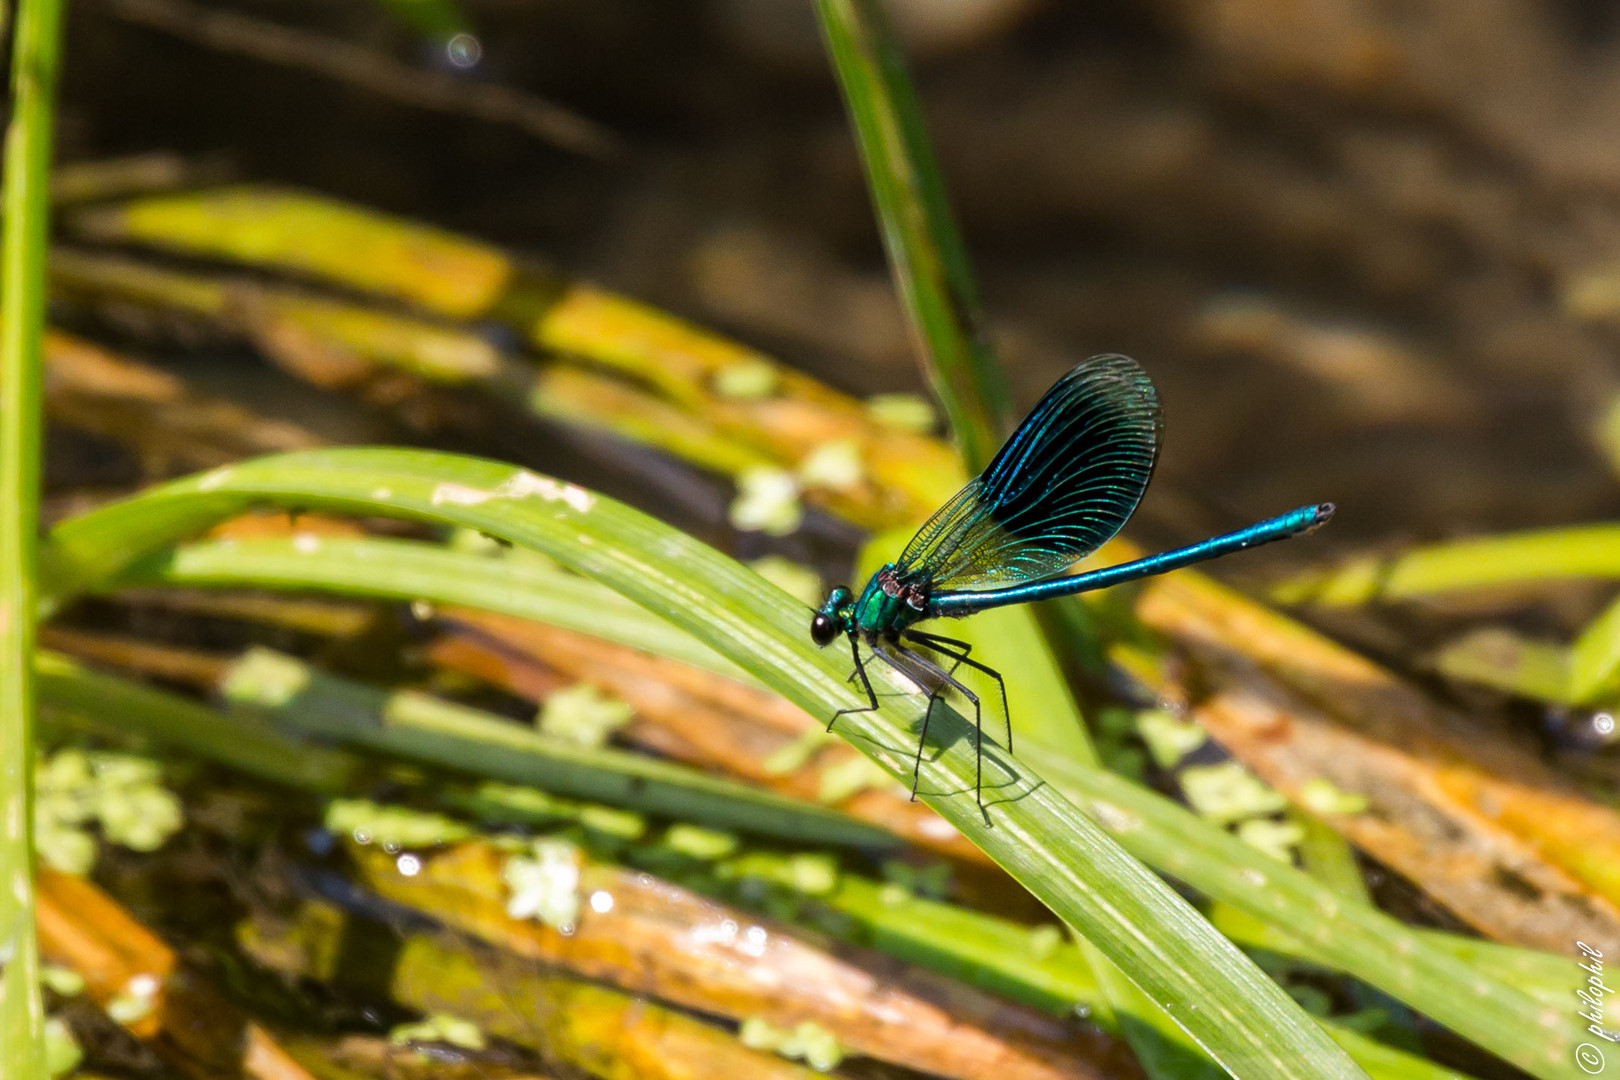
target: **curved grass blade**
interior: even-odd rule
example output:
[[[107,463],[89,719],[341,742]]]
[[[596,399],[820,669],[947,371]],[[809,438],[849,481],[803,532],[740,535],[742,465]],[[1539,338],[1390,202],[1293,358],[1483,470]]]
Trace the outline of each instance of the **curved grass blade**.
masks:
[[[457,605],[514,616],[590,634],[732,678],[754,681],[739,667],[693,637],[594,581],[536,561],[472,554],[421,541],[373,538],[308,537],[253,539],[188,544],[144,563],[116,583],[119,587],[144,583],[199,587],[250,587],[274,589],[306,589],[352,596]]]
[[[340,512],[391,515],[469,527],[543,552],[576,572],[594,577],[691,633],[806,710],[821,716],[855,703],[837,659],[814,648],[805,631],[807,609],[733,561],[638,512],[574,486],[494,462],[416,451],[356,449],[313,452],[261,459],[171,483],[58,526],[44,552],[43,581],[58,599],[111,579],[137,559],[222,519],[263,504]],[[937,752],[924,766],[924,799],[1113,961],[1238,1080],[1312,1075],[1325,1078],[1366,1076],[1287,996],[1174,892],[1107,838],[1094,821],[994,744],[984,746],[990,822],[980,817],[973,800],[974,758],[970,726],[956,711],[936,708]],[[885,706],[845,720],[839,732],[896,778],[907,775],[924,697],[907,684],[884,678]]]
[[[351,752],[301,740],[282,732],[282,727],[304,730],[437,765],[541,786],[550,792],[603,798],[624,806],[797,843],[858,846],[880,850],[894,845],[894,838],[824,807],[804,804],[681,766],[619,751],[554,745],[519,726],[459,705],[407,692],[392,695],[315,671],[300,662],[265,650],[234,663],[227,675],[227,695],[278,722],[277,727],[260,724],[256,715],[229,714],[161,689],[86,668],[64,656],[42,651],[37,662],[42,709],[58,727],[113,732],[202,758],[259,778],[329,796],[351,790],[363,778],[366,761]],[[288,696],[289,667],[296,689]]]
[[[986,914],[913,896],[896,898],[875,882],[843,873],[834,892],[814,902],[845,917],[833,923],[854,940],[1032,1006],[1061,1014],[1081,1003],[1096,1003],[1100,990],[1094,974],[1073,945],[1061,945],[1049,956],[1034,949],[1030,928]],[[365,763],[347,752],[297,742],[172,693],[85,669],[67,658],[45,653],[39,658],[40,693],[45,720],[116,737],[130,735],[276,782],[326,795],[351,790]],[[1582,982],[1566,959],[1430,932],[1424,935],[1438,945],[1521,981],[1541,1000],[1562,1005]],[[1362,1047],[1345,1043],[1343,1032],[1329,1025],[1329,1031],[1376,1080],[1456,1076],[1372,1043]],[[1225,907],[1223,932],[1248,946],[1290,956],[1315,958],[1298,940]]]
[[[475,555],[420,541],[306,536],[289,539],[251,539],[187,544],[140,563],[111,585],[161,584],[185,587],[247,587],[330,592],[344,595],[464,606],[523,618],[585,633],[752,684],[759,681],[692,636],[596,582],[538,562]],[[1009,608],[986,612],[960,629],[992,666],[1028,665],[1025,675],[1008,686],[1009,703],[1020,724],[1045,743],[1094,764],[1077,707],[1054,662],[1032,662],[1030,657],[1049,657],[1048,646],[1025,611]]]

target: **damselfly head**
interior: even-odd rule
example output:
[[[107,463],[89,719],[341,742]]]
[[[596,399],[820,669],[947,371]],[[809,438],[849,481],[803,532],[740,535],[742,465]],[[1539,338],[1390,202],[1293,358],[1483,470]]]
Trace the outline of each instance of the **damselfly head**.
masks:
[[[811,631],[812,640],[820,647],[824,647],[832,642],[842,632],[846,629],[847,619],[845,610],[853,599],[853,595],[849,589],[839,586],[831,591],[812,620]]]

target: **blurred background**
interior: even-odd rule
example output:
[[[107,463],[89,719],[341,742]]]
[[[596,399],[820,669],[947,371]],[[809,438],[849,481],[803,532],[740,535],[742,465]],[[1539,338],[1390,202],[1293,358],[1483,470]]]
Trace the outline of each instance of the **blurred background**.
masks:
[[[1342,512],[1317,549],[1595,519],[1619,511],[1620,423],[1605,423],[1618,381],[1610,354],[1620,316],[1620,10],[1595,0],[1380,3],[1369,0],[1042,3],[1035,0],[907,0],[894,5],[997,338],[1025,408],[1075,358],[1107,350],[1137,356],[1161,385],[1169,424],[1162,467],[1137,533],[1159,543],[1189,539],[1311,500],[1333,498]],[[60,128],[64,163],[167,150],[216,177],[294,184],[469,233],[727,332],[858,394],[922,388],[886,270],[856,153],[808,4],[799,0],[712,0],[677,5],[629,0],[459,0],[378,0],[82,0],[72,11]],[[314,405],[291,384],[266,396],[234,356],[216,391],[253,394],[261,410]],[[583,152],[525,122],[550,107],[591,122]],[[485,106],[502,87],[522,100],[509,116]]]

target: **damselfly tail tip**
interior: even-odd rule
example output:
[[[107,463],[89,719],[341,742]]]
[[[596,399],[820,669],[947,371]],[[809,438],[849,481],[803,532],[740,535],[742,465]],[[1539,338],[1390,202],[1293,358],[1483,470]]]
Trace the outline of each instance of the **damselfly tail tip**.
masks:
[[[1304,530],[1307,534],[1314,531],[1327,523],[1333,516],[1336,510],[1335,504],[1331,502],[1323,502],[1315,506],[1313,518]]]

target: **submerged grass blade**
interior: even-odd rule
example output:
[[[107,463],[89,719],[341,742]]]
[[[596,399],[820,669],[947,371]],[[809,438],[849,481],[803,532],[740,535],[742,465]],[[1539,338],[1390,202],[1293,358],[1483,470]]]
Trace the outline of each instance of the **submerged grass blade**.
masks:
[[[1460,713],[1365,657],[1204,577],[1167,575],[1143,587],[1134,611],[1149,626],[1193,653],[1216,687],[1195,706],[1200,718],[1270,784],[1306,806],[1305,781],[1319,777],[1369,800],[1366,814],[1338,813],[1332,824],[1474,924],[1507,940],[1567,951],[1577,939],[1620,951],[1620,811],[1584,796],[1537,755],[1489,726],[1466,724]],[[1364,784],[1354,773],[1367,768],[1376,776]],[[1514,875],[1496,874],[1497,865],[1514,867]]]
[[[617,750],[571,745],[476,709],[410,691],[388,692],[323,673],[292,657],[259,648],[223,668],[223,696],[246,710],[226,714],[163,690],[91,670],[55,653],[41,653],[37,665],[42,707],[58,727],[117,734],[189,753],[263,779],[333,795],[349,789],[362,778],[363,762],[355,754],[297,738],[297,732],[503,781],[541,786],[547,790],[800,844],[854,846],[877,852],[897,845],[894,836],[823,806],[801,802],[675,764]]]
[[[533,1044],[572,1069],[611,1080],[674,1080],[695,1075],[719,1080],[814,1080],[814,1071],[770,1054],[747,1048],[733,1036],[680,1011],[651,1002],[643,995],[628,995],[582,980],[565,978],[536,969],[524,970],[488,951],[451,945],[440,935],[407,935],[390,967],[389,998],[420,1011],[475,1018],[489,1032],[521,1044]]]
[[[487,777],[538,784],[549,791],[609,799],[615,805],[668,814],[797,843],[889,848],[893,838],[823,807],[802,804],[675,765],[616,751],[554,745],[517,725],[459,705],[412,693],[390,694],[316,671],[289,657],[260,650],[235,663],[227,675],[227,696],[250,708],[249,715],[222,712],[170,692],[85,668],[66,657],[44,652],[37,663],[42,710],[58,729],[117,735],[202,758],[262,779],[330,796],[352,790],[364,776],[365,761],[352,752],[305,741],[259,722],[261,713],[292,728],[445,767],[462,768]]]
[[[473,838],[422,855],[414,873],[400,874],[396,858],[373,847],[349,846],[363,884],[388,902],[403,905],[518,957],[735,1022],[754,1018],[785,1029],[812,1022],[837,1044],[818,1059],[829,1068],[844,1054],[904,1066],[946,1080],[1059,1080],[1112,1074],[1118,1051],[1112,1040],[1087,1037],[1050,1018],[958,989],[906,967],[829,949],[813,939],[754,923],[745,913],[657,874],[597,859],[587,850],[563,849],[573,867],[571,897],[541,921],[509,910],[514,890],[507,871],[512,855],[489,841]],[[613,903],[580,903],[587,896]],[[735,936],[724,927],[748,928]]]
[[[814,649],[804,632],[806,608],[740,565],[651,518],[580,488],[492,462],[417,451],[343,450],[289,455],[246,463],[176,482],[62,524],[45,551],[44,581],[59,598],[109,580],[137,559],[221,519],[265,503],[329,511],[392,515],[472,528],[539,550],[575,571],[595,578],[688,631],[815,716],[859,704],[845,684],[842,659]],[[982,817],[973,799],[974,755],[970,727],[954,710],[935,709],[933,746],[923,771],[925,800],[1108,956],[1238,1079],[1294,1077],[1304,1068],[1320,1078],[1365,1076],[1273,983],[1177,895],[1107,838],[1096,823],[991,741],[984,744],[988,813]],[[907,776],[922,696],[898,678],[885,678],[882,709],[841,719],[838,732],[897,778]]]
[[[663,761],[610,748],[588,747],[553,738],[479,710],[413,691],[389,692],[328,675],[294,658],[259,648],[233,664],[222,685],[227,700],[263,710],[282,724],[392,754],[513,783],[533,784],[554,792],[721,827],[749,831],[802,843],[886,847],[895,844],[889,835],[823,807],[812,806]]]
[[[325,794],[337,794],[350,788],[362,775],[363,763],[351,754],[288,737],[243,717],[230,718],[208,707],[166,691],[87,669],[68,658],[52,653],[40,653],[36,662],[42,713],[62,727],[87,725],[92,732],[106,728],[160,747],[180,750],[259,778]]]
[[[14,36],[11,118],[5,141],[0,247],[0,815],[8,824],[0,838],[0,1066],[4,1075],[21,1080],[44,1078],[43,1026],[32,858],[32,794],[36,572],[42,429],[42,341],[45,306],[50,167],[63,4],[58,0],[21,0]]]

